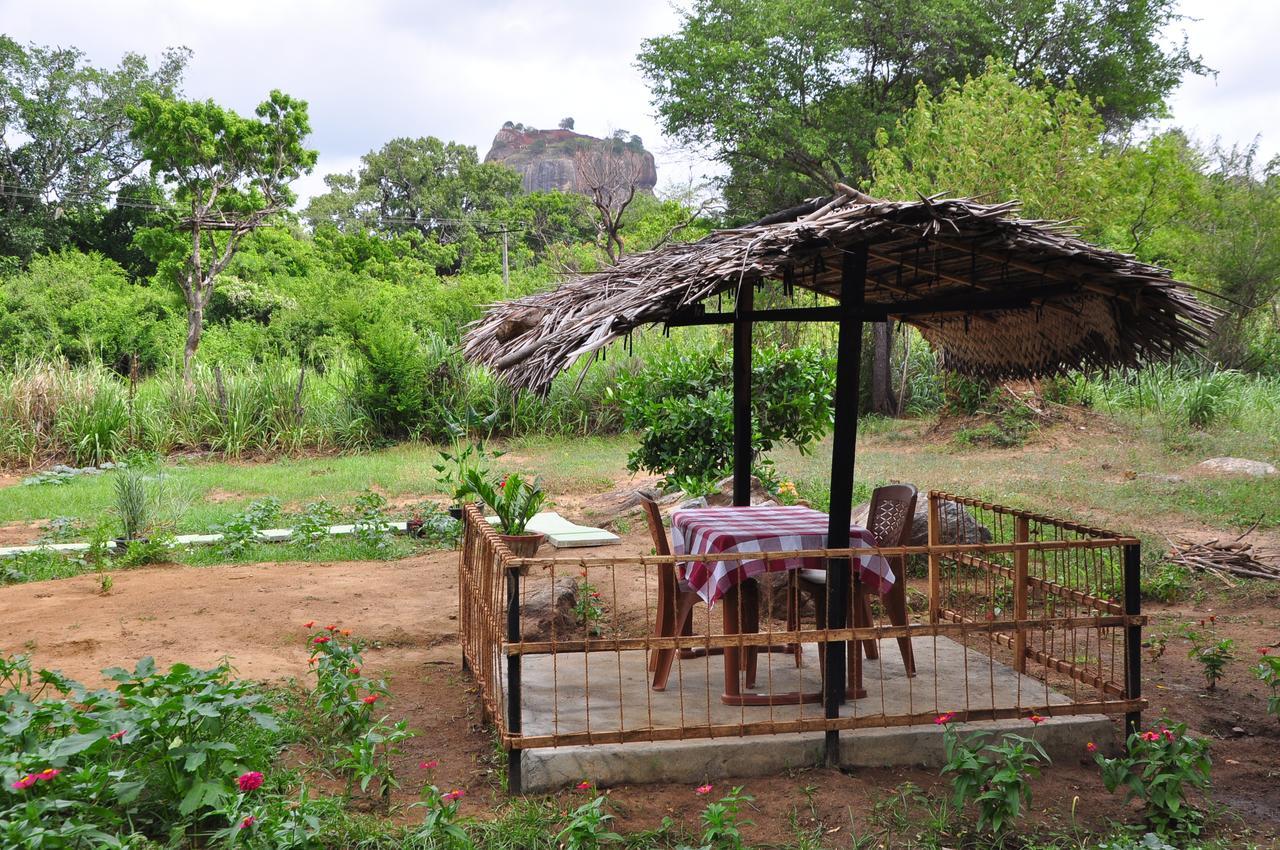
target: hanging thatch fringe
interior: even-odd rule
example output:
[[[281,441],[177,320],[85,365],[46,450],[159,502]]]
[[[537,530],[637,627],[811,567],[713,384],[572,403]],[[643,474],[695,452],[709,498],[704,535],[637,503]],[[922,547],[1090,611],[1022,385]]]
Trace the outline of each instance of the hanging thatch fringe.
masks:
[[[715,232],[695,243],[673,245],[624,258],[617,266],[569,280],[555,290],[496,305],[465,334],[464,349],[468,359],[491,366],[511,385],[541,390],[581,355],[593,353],[639,326],[664,323],[707,298],[767,279],[790,279],[797,286],[839,298],[841,253],[865,243],[869,251],[866,304],[883,306],[914,304],[914,313],[904,317],[941,351],[946,368],[988,378],[1032,377],[1073,369],[1134,365],[1202,346],[1218,312],[1196,300],[1168,271],[1084,242],[1064,223],[1017,219],[1017,203],[983,204],[964,199],[923,198],[907,202],[877,201],[841,185],[837,196],[810,202],[744,227]],[[1023,292],[1029,297],[1016,308],[981,306]]]

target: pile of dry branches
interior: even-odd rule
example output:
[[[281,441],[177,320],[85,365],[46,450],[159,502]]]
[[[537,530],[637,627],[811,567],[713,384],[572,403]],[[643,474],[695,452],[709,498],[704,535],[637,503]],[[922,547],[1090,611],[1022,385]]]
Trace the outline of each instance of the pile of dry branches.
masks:
[[[1226,573],[1247,578],[1280,580],[1280,558],[1259,556],[1255,551],[1252,544],[1242,540],[1253,528],[1234,540],[1222,542],[1218,538],[1201,544],[1183,540],[1170,541],[1171,549],[1167,557],[1170,562],[1213,574],[1228,584],[1232,584]]]

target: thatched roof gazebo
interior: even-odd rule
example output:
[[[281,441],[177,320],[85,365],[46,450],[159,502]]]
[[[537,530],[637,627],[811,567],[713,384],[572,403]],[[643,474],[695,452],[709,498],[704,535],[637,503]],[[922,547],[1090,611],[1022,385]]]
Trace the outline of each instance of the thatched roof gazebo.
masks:
[[[1062,223],[1018,219],[1016,203],[985,204],[966,199],[924,198],[914,201],[881,201],[840,185],[837,194],[776,213],[747,226],[715,232],[694,243],[671,245],[625,258],[612,268],[571,279],[553,290],[497,305],[465,334],[464,351],[469,360],[487,365],[511,385],[541,392],[576,360],[645,325],[732,324],[734,345],[735,504],[748,504],[751,458],[751,335],[753,323],[764,321],[821,321],[839,324],[828,547],[848,547],[855,447],[862,324],[891,318],[913,324],[940,352],[946,369],[992,379],[1050,375],[1073,369],[1131,366],[1200,348],[1217,316],[1165,270],[1083,241]],[[754,290],[766,280],[780,281],[785,293],[804,288],[833,299],[836,305],[756,310]],[[834,717],[844,693],[844,647],[834,643],[826,658],[827,713]],[[842,628],[850,573],[846,563],[831,571],[830,628]],[[706,312],[705,299],[725,293],[735,297],[733,312]]]

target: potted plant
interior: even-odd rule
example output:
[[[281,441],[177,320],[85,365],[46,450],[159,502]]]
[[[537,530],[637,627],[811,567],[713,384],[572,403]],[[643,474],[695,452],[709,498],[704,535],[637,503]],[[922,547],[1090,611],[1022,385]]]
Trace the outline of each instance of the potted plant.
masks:
[[[499,535],[510,550],[519,557],[533,557],[546,535],[539,533],[526,533],[528,523],[545,503],[547,496],[536,480],[530,482],[525,480],[517,473],[511,473],[499,482],[485,476],[475,469],[468,471],[466,480],[471,492],[477,496],[497,515]]]
[[[131,468],[124,468],[115,472],[114,490],[115,502],[114,509],[121,526],[122,535],[114,539],[117,551],[124,551],[130,542],[146,542],[146,534],[153,522],[153,498],[150,492],[143,471]]]
[[[441,461],[432,466],[437,473],[436,482],[451,495],[452,503],[448,511],[455,520],[462,520],[462,508],[466,501],[477,497],[468,483],[469,473],[473,470],[486,475],[492,461],[502,456],[505,452],[489,450],[483,437],[473,442],[466,440],[473,430],[492,429],[497,412],[487,417],[480,417],[473,409],[469,409],[462,421],[449,422],[448,426],[451,436],[450,450],[441,450]]]
[[[416,538],[423,536],[423,529],[425,522],[421,511],[415,511],[406,523],[406,531],[408,536]]]

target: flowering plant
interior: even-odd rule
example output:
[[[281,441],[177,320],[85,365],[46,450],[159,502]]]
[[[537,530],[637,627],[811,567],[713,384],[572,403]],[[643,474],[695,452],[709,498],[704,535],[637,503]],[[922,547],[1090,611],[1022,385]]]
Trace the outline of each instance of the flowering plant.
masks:
[[[1023,805],[1030,806],[1031,790],[1029,779],[1039,775],[1041,762],[1047,763],[1051,760],[1037,740],[1007,733],[994,743],[989,742],[987,734],[979,733],[962,738],[953,728],[954,712],[938,716],[937,721],[944,727],[944,749],[946,761],[941,774],[953,773],[954,802],[959,808],[972,801],[978,808],[978,830],[988,830],[1001,837],[1020,815]],[[1032,724],[1037,725],[1039,721],[1033,715]]]
[[[570,814],[568,825],[557,837],[559,845],[567,850],[594,850],[603,842],[613,842],[622,840],[621,836],[608,830],[608,824],[614,817],[604,810],[607,800],[605,796],[596,796],[593,800],[580,806]]]
[[[1157,730],[1135,731],[1128,736],[1125,754],[1111,759],[1095,752],[1095,760],[1101,769],[1103,781],[1109,792],[1125,786],[1129,799],[1140,799],[1144,805],[1148,825],[1161,836],[1199,833],[1204,816],[1186,803],[1186,786],[1203,788],[1209,785],[1211,764],[1208,741],[1187,736],[1184,723],[1172,727],[1162,726]]]
[[[498,527],[502,533],[511,536],[524,535],[528,523],[541,508],[547,499],[547,495],[536,479],[532,482],[524,480],[518,473],[512,473],[499,480],[487,477],[476,470],[469,470],[466,479],[472,490],[498,517]]]

